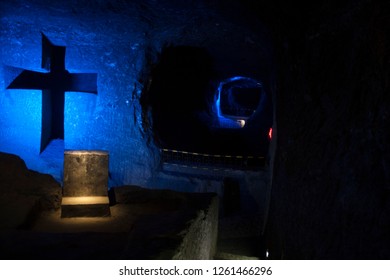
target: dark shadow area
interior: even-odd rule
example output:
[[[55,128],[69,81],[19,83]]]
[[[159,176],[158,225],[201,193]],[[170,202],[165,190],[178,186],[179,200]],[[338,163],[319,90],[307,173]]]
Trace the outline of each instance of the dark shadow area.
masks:
[[[238,212],[241,210],[240,199],[240,186],[238,181],[233,178],[224,178],[223,183],[223,215],[228,216]]]
[[[143,103],[151,108],[152,126],[156,143],[162,148],[195,152],[217,154],[250,155],[263,156],[267,154],[269,141],[267,135],[269,129],[272,125],[272,113],[271,98],[259,89],[248,87],[234,87],[227,89],[231,92],[229,95],[236,105],[251,111],[244,116],[246,122],[243,128],[231,128],[222,126],[220,122],[220,116],[216,109],[219,82],[215,70],[215,66],[212,58],[205,49],[188,46],[172,46],[164,49],[161,54],[158,63],[152,71],[150,88],[143,97]],[[231,107],[224,109],[224,113],[238,114],[239,109]],[[232,123],[239,122],[239,117],[233,116]],[[226,103],[225,99],[222,95],[222,101]]]
[[[213,91],[211,86],[211,82],[214,76],[212,59],[204,49],[187,46],[180,46],[178,47],[167,47],[161,54],[159,62],[153,70],[152,75],[152,82],[148,93],[149,103],[152,109],[153,129],[157,141],[162,147],[170,149],[189,150],[194,150],[199,151],[210,145],[209,141],[211,136],[208,122],[201,119],[211,119],[209,108],[209,103],[211,103]]]

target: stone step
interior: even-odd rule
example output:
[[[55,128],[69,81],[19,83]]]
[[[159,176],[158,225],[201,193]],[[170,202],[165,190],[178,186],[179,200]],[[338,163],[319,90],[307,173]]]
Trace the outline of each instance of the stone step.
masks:
[[[259,260],[259,258],[258,257],[241,255],[237,254],[222,252],[216,252],[218,253],[214,256],[214,260]]]
[[[106,196],[84,196],[80,197],[62,197],[61,214],[61,218],[87,217],[109,217],[110,215],[109,198]]]

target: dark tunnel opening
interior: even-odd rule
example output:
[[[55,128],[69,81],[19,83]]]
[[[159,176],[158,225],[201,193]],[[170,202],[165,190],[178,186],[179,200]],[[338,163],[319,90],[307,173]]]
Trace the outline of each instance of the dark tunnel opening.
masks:
[[[156,141],[160,146],[164,148],[184,150],[196,150],[203,149],[209,144],[206,140],[210,139],[207,121],[202,121],[202,118],[209,118],[208,106],[212,93],[211,82],[214,76],[212,60],[206,50],[199,48],[187,46],[180,46],[178,47],[169,47],[162,51],[159,62],[152,71],[152,80],[149,91],[147,94],[152,112],[153,129]]]
[[[269,145],[269,131],[272,126],[272,99],[265,91],[261,82],[249,77],[236,76],[226,79],[220,79],[218,71],[213,59],[206,49],[189,46],[172,46],[166,48],[162,51],[158,61],[151,73],[151,82],[143,100],[151,110],[152,128],[155,141],[160,148],[198,153],[253,156],[267,156]]]

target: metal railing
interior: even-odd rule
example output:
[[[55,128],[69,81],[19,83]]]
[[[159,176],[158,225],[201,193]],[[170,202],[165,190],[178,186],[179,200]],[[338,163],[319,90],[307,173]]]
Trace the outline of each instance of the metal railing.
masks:
[[[161,149],[162,159],[163,163],[168,163],[178,165],[182,165],[187,167],[200,168],[202,167],[205,168],[211,167],[213,169],[231,169],[250,170],[254,170],[259,169],[265,167],[266,163],[265,157],[259,156],[230,155],[214,154],[200,153],[167,149]]]

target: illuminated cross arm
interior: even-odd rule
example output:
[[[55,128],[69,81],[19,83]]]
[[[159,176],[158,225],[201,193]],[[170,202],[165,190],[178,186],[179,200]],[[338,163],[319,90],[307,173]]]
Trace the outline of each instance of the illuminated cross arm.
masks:
[[[64,111],[65,91],[83,92],[97,94],[97,73],[69,73],[65,68],[65,55],[66,47],[53,45],[46,36],[42,32],[42,68],[48,71],[43,73],[28,70],[24,70],[8,85],[7,89],[29,89],[42,90],[42,123],[40,153],[42,153],[52,139],[64,139]]]

